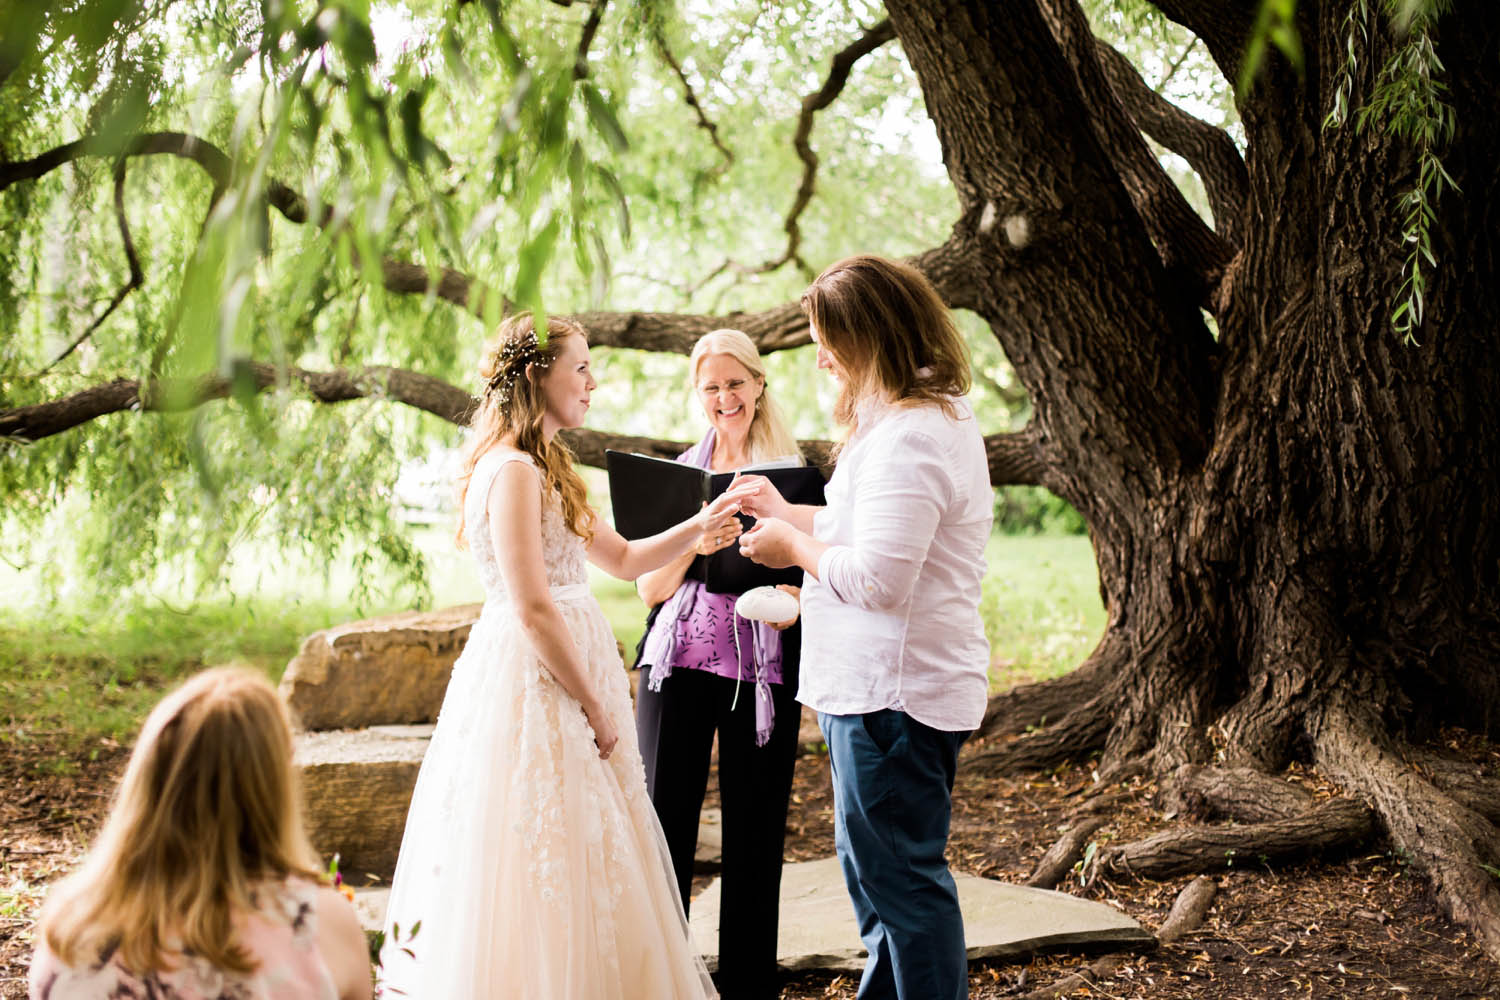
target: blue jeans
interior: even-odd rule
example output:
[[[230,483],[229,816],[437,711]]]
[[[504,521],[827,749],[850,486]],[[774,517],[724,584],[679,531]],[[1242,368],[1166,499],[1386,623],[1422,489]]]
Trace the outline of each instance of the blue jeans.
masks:
[[[869,958],[857,994],[859,1000],[962,1000],[967,997],[967,964],[962,921],[955,884],[944,857],[951,813],[951,795],[959,748],[969,733],[937,731],[902,712],[889,709],[867,714],[842,716],[819,714],[820,725],[829,747],[835,798],[835,845]]]

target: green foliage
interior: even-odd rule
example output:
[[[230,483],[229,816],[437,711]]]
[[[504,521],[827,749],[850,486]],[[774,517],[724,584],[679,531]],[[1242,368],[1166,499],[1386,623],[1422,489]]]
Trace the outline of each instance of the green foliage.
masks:
[[[140,604],[106,613],[93,609],[49,609],[27,613],[11,610],[0,630],[0,711],[0,743],[36,743],[69,756],[108,744],[129,744],[146,713],[170,687],[202,667],[233,661],[263,670],[274,682],[296,649],[301,636],[349,616],[349,609],[268,600],[203,605],[184,615],[159,605]]]
[[[28,607],[15,588],[22,580],[0,587],[0,600],[11,609],[0,631],[0,746],[8,742],[33,743],[58,754],[59,767],[80,753],[130,743],[146,714],[167,690],[200,668],[230,662],[246,664],[276,681],[306,634],[355,617],[397,609],[401,603],[359,609],[347,603],[343,577],[309,589],[304,566],[284,565],[276,578],[263,581],[255,599],[207,601],[181,612],[156,601],[119,602],[109,610],[71,605]],[[1104,625],[1092,552],[1085,537],[994,537],[989,545],[981,608],[994,659],[992,682],[998,688],[1059,675],[1074,667],[1097,642]],[[434,577],[444,582],[439,603],[457,603],[478,596],[468,555],[454,550],[448,530],[420,532],[417,541]],[[594,573],[590,582],[628,655],[635,649],[646,613],[631,584]]]
[[[1044,534],[1049,535],[1080,535],[1086,533],[1087,527],[1082,517],[1070,504],[1041,487],[1029,486],[1005,486],[997,489],[995,499],[995,530],[1006,535]]]
[[[254,393],[248,359],[311,369],[388,363],[468,384],[484,331],[498,319],[501,293],[532,307],[701,310],[761,307],[796,295],[807,278],[792,266],[746,274],[786,248],[781,224],[803,170],[789,142],[802,95],[817,88],[833,54],[883,13],[871,0],[767,6],[753,1],[710,13],[642,2],[611,9],[581,68],[577,58],[585,5],[414,2],[400,7],[354,0],[227,5],[198,0],[87,0],[20,5],[32,32],[7,32],[0,54],[0,159],[19,161],[86,134],[108,150],[136,131],[187,131],[225,151],[229,174],[220,187],[195,163],[156,155],[126,161],[121,200],[146,281],[65,357],[127,276],[108,156],[90,157],[0,193],[0,318],[14,334],[0,344],[0,409],[57,398],[113,378],[234,376],[232,398],[179,416],[117,414],[31,446],[0,442],[0,495],[7,499],[1,556],[37,570],[55,592],[86,585],[102,597],[162,588],[202,595],[235,577],[235,553],[251,537],[276,537],[291,555],[354,551],[371,589],[394,577],[420,600],[424,572],[393,507],[390,485],[403,462],[459,441],[455,429],[377,400],[314,407],[292,386]],[[935,146],[911,69],[892,44],[862,61],[836,105],[819,115],[812,138],[821,158],[817,196],[801,218],[803,258],[820,263],[859,248],[904,255],[942,241],[956,209],[944,172],[917,148]],[[688,398],[658,389],[677,380],[682,360],[618,352],[598,359],[607,387],[594,411],[603,428],[696,438],[702,425]],[[479,281],[478,320],[433,297],[395,295],[382,287],[382,257],[458,269]],[[807,356],[772,358],[772,375],[800,434],[826,437],[829,389]],[[703,108],[735,149],[730,167],[683,106],[681,82],[658,55],[657,37],[677,54]],[[310,222],[298,223],[267,207],[268,191],[299,197]],[[703,281],[728,255],[744,266]]]
[[[1300,38],[1296,25],[1297,0],[1260,0],[1254,24],[1243,55],[1235,85],[1237,93],[1243,96],[1248,95],[1270,48],[1274,48],[1282,54],[1297,74],[1303,74],[1305,61]]]
[[[1409,144],[1417,151],[1417,182],[1398,198],[1402,221],[1400,244],[1404,253],[1401,283],[1393,300],[1392,325],[1407,344],[1416,345],[1416,335],[1425,315],[1426,269],[1437,268],[1431,231],[1436,224],[1436,205],[1446,188],[1457,188],[1441,162],[1440,153],[1454,135],[1457,115],[1445,98],[1449,86],[1438,77],[1445,71],[1435,51],[1433,32],[1440,17],[1451,9],[1451,0],[1383,0],[1381,5],[1400,41],[1379,70],[1367,101],[1355,111],[1356,129],[1361,134],[1373,128]],[[1324,122],[1325,130],[1345,126],[1352,108],[1361,53],[1369,50],[1374,24],[1376,0],[1354,0],[1345,19],[1345,59],[1334,88],[1334,105]]]
[[[987,572],[983,582],[980,608],[992,654],[992,691],[1059,676],[1074,668],[1094,649],[1103,633],[1106,618],[1099,594],[1097,569],[1091,545],[1084,536],[995,536],[986,549]]]

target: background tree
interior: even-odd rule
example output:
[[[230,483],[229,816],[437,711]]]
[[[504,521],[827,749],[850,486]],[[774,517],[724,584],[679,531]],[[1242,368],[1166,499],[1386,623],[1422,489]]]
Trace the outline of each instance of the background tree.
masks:
[[[108,495],[111,545],[137,574],[212,527],[280,517],[324,544],[344,530],[373,539],[396,564],[411,562],[371,475],[422,436],[366,407],[338,425],[298,401],[380,396],[456,421],[470,403],[456,379],[473,341],[509,301],[576,311],[604,346],[682,353],[704,329],[734,323],[772,352],[807,342],[794,294],[808,273],[854,248],[908,254],[953,305],[983,318],[1030,398],[1024,427],[989,437],[993,481],[1044,486],[1076,507],[1090,527],[1109,621],[1099,648],[1068,677],[996,696],[973,767],[1020,770],[1096,754],[1102,781],[1146,773],[1182,808],[1237,824],[1180,828],[1093,854],[1090,865],[1156,876],[1223,865],[1226,854],[1282,856],[1352,844],[1380,827],[1428,873],[1443,904],[1500,958],[1500,782],[1431,751],[1445,726],[1494,736],[1500,645],[1500,543],[1490,505],[1497,483],[1495,214],[1498,9],[1443,0],[1163,1],[1094,10],[1101,31],[1127,15],[1165,39],[1184,30],[1236,90],[1242,141],[1167,102],[1096,32],[1076,0],[889,0],[886,5],[751,5],[733,14],[637,4],[462,5],[400,15],[351,3],[301,9],[111,3],[32,8],[33,31],[3,53],[4,318],[17,331],[0,362],[0,430],[11,439],[3,487],[20,524]],[[935,125],[950,185],[945,199],[911,157],[867,157],[851,142],[885,101],[914,98],[916,86]],[[646,260],[617,240],[645,214],[671,219],[669,257]],[[1314,802],[1274,776],[1292,760],[1310,761],[1345,794]],[[186,161],[197,183],[136,189],[145,158],[166,152]],[[1189,164],[1213,219],[1205,223],[1145,136]],[[387,15],[410,45],[379,54],[369,23]],[[100,226],[113,233],[119,265],[99,267]],[[581,433],[579,454],[596,462],[609,434]],[[768,144],[790,158],[749,160],[745,151]],[[88,267],[42,268],[49,255]]]

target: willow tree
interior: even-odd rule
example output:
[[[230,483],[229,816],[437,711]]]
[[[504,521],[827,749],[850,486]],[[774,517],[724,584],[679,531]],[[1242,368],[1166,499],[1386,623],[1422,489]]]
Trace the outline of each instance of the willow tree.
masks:
[[[791,120],[801,178],[786,215],[745,225],[785,240],[765,261],[733,256],[708,276],[810,272],[844,251],[891,247],[804,236],[805,210],[820,197],[812,127],[865,57],[899,43],[938,135],[957,210],[943,237],[910,256],[953,305],[983,317],[1031,399],[1023,428],[988,438],[994,483],[1044,485],[1083,513],[1095,548],[1108,623],[1098,649],[1067,677],[996,696],[969,768],[1025,769],[1093,756],[1104,779],[1147,773],[1202,823],[1096,853],[1092,863],[1157,876],[1221,866],[1228,855],[1284,857],[1352,844],[1381,830],[1425,869],[1445,907],[1500,958],[1500,780],[1431,749],[1446,726],[1493,737],[1500,696],[1500,532],[1490,512],[1497,482],[1499,370],[1490,343],[1500,315],[1496,262],[1500,8],[1435,0],[1156,0],[1155,10],[1194,37],[1235,91],[1244,144],[1159,97],[1125,56],[1095,35],[1077,0],[887,0],[887,18],[851,24]],[[443,300],[492,320],[510,299],[534,304],[553,245],[574,235],[579,268],[610,267],[591,253],[588,220],[624,193],[598,156],[620,158],[632,124],[591,76],[591,50],[607,9],[577,5],[552,65],[515,42],[497,5],[484,7],[513,99],[475,148],[504,212],[518,212],[513,268],[495,264],[500,246],[476,255],[440,205],[454,157],[421,128],[421,107],[434,76],[418,65],[371,82],[367,34],[349,7],[264,29],[249,50],[287,98],[220,126],[233,148],[136,120],[63,145],[4,150],[9,213],[26,213],[26,183],[80,158],[106,159],[118,194],[125,171],[153,152],[190,158],[211,180],[201,231],[178,236],[220,281],[209,301],[184,291],[173,315],[197,317],[229,345],[254,318],[226,306],[254,294],[254,269],[285,249],[266,239],[268,211],[308,232],[297,267],[310,288],[340,281]],[[92,421],[123,410],[186,410],[231,395],[252,420],[259,391],[293,383],[324,403],[377,394],[457,422],[470,406],[466,391],[412,366],[300,366],[303,359],[362,360],[315,339],[287,335],[280,358],[242,358],[223,348],[217,375],[180,345],[138,342],[136,374],[24,400],[13,386],[0,424],[19,463],[45,440],[89,435]],[[701,331],[732,322],[772,352],[808,341],[794,298],[739,312],[583,311],[596,343],[682,353]],[[620,12],[612,29],[672,72],[701,155],[733,164],[736,139],[710,112],[733,96],[710,99],[682,53],[683,22],[644,5]],[[421,263],[391,255],[403,231],[375,198],[341,194],[338,181],[376,162],[400,184]],[[335,130],[331,155],[316,124],[336,97],[346,130],[369,120],[386,158],[354,158]],[[1203,185],[1213,221],[1205,223],[1162,167],[1147,138],[1184,158]],[[1293,760],[1310,763],[1344,792],[1316,803],[1276,776]],[[910,185],[871,176],[857,193],[875,212],[899,211]],[[440,32],[446,73],[466,74],[456,28],[468,14],[455,8]],[[120,210],[126,298],[144,270]],[[290,161],[341,165],[288,184],[270,169]],[[510,144],[514,135],[541,136],[544,153],[522,168]],[[584,460],[596,462],[609,435],[583,432],[574,440]],[[829,18],[811,6],[761,9],[756,18]],[[275,135],[285,157],[259,157],[245,135]],[[567,191],[570,211],[542,212],[542,190]],[[45,44],[9,57],[11,74],[46,57]],[[714,166],[695,172],[685,204],[716,181]],[[155,13],[125,2],[117,17]]]

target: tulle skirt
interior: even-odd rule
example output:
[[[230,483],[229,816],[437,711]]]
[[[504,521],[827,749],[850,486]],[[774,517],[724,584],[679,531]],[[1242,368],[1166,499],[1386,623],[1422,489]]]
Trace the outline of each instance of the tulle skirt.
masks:
[[[597,602],[587,594],[557,602],[620,736],[609,760],[600,760],[582,709],[541,664],[508,604],[487,604],[453,670],[441,713],[414,790],[389,902],[379,981],[382,995],[441,1000],[514,997],[529,1000],[683,1000],[716,996],[689,934],[663,834],[646,790],[625,675],[613,636]]]

